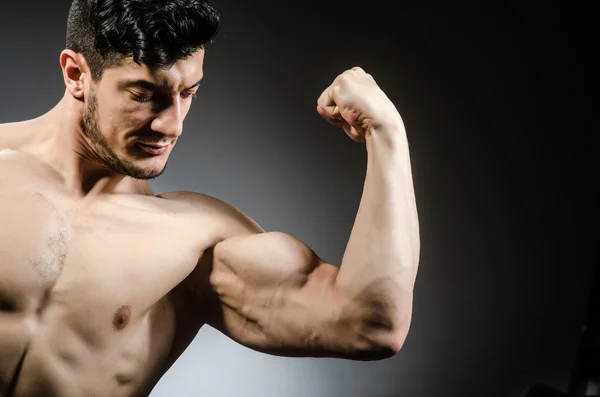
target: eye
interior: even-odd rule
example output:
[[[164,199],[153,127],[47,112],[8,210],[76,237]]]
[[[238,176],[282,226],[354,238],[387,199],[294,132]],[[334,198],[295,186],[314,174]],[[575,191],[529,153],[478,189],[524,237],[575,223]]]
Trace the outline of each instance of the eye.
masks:
[[[192,92],[194,93],[187,92],[189,93],[182,93],[181,96],[183,99],[187,99],[190,98],[195,99],[197,96],[197,92]]]
[[[150,102],[153,98],[153,96],[152,95],[148,96],[132,94],[135,101],[142,103]]]

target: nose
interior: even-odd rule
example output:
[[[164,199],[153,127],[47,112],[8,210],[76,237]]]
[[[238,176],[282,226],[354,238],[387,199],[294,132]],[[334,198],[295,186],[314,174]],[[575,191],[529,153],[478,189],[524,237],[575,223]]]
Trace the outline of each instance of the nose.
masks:
[[[183,133],[183,121],[185,116],[180,99],[176,99],[160,111],[157,116],[153,121],[151,125],[152,130],[161,133],[166,136],[172,138],[177,138]]]

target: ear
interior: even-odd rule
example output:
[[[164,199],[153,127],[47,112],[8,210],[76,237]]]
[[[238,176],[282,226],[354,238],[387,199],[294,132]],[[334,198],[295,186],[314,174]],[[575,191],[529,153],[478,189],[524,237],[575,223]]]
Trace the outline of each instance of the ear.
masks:
[[[73,97],[77,99],[82,99],[84,96],[84,76],[88,68],[88,67],[83,56],[71,50],[64,50],[60,56],[60,62],[63,73],[63,77],[66,88]]]

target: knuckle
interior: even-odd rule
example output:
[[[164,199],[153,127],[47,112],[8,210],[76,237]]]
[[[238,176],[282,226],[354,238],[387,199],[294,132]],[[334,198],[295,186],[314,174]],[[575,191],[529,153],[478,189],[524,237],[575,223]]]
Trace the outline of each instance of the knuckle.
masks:
[[[326,103],[329,97],[329,89],[324,91],[323,92],[319,97],[317,100],[317,102],[318,104],[322,104]]]
[[[351,75],[348,71],[343,73],[338,77],[336,86],[334,87],[339,87],[339,85],[348,83],[348,82],[352,80],[352,76]]]

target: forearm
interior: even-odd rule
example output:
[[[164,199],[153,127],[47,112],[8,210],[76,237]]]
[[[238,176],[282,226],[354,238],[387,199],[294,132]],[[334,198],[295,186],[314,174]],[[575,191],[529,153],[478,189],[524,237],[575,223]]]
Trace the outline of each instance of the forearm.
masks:
[[[402,122],[398,121],[393,127],[375,129],[366,134],[366,142],[368,154],[368,162],[363,194],[355,221],[336,281],[337,286],[354,301],[361,301],[372,306],[373,316],[389,327],[393,328],[406,326],[410,316],[412,303],[412,293],[418,265],[420,246],[418,218],[413,186],[408,144]]]

